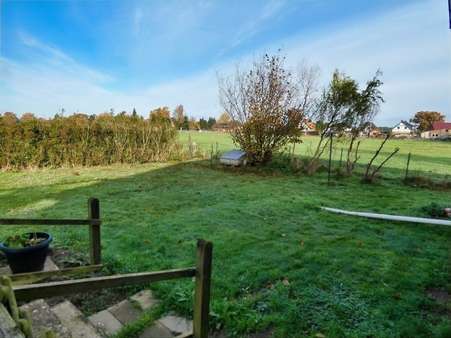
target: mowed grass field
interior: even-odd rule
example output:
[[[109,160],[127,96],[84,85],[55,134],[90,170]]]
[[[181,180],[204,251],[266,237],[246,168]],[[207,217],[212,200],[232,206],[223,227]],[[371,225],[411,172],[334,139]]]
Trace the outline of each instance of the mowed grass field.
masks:
[[[373,185],[361,184],[358,176],[341,179],[329,186],[324,171],[310,177],[276,171],[272,173],[210,167],[209,161],[86,168],[49,169],[18,172],[0,172],[0,217],[86,217],[86,200],[93,195],[101,200],[103,256],[110,272],[134,272],[191,266],[195,260],[195,242],[198,237],[214,242],[212,305],[212,326],[227,336],[248,337],[449,337],[451,333],[451,304],[431,298],[428,294],[435,291],[451,293],[451,229],[445,227],[371,220],[331,214],[320,210],[320,206],[418,216],[427,216],[420,208],[432,202],[451,204],[451,192],[408,187],[401,184],[406,154],[412,151],[414,169],[445,175],[451,173],[451,144],[400,140],[389,146],[400,146],[401,154],[392,160],[384,174],[388,177]],[[151,285],[166,307],[190,316],[193,284],[186,280]],[[65,246],[82,253],[87,253],[88,232],[85,228],[48,227],[55,237],[54,245]],[[212,143],[218,143],[223,151],[234,147],[226,134],[191,133],[191,139],[208,152]],[[303,145],[296,148],[297,154],[304,155],[315,138],[306,138]],[[362,150],[374,150],[380,140],[363,140]],[[8,228],[1,231],[2,238],[19,228]],[[187,142],[188,134],[179,135],[183,142]],[[34,228],[22,226],[21,231]]]
[[[388,177],[393,173],[395,178],[397,170],[405,171],[408,154],[411,153],[410,169],[413,174],[417,174],[439,178],[442,178],[446,176],[451,177],[451,142],[442,142],[414,139],[400,139],[392,138],[387,142],[374,164],[378,164],[396,148],[400,149],[398,153],[387,163],[386,168],[391,169],[395,169],[395,171],[387,170]],[[182,131],[179,135],[181,142],[188,143],[190,139],[208,154],[213,146],[214,150],[217,146],[220,151],[225,151],[236,148],[229,134],[223,133],[204,131],[205,132]],[[383,140],[378,138],[361,138],[359,150],[359,164],[367,164]],[[318,136],[303,136],[301,144],[296,144],[294,154],[298,156],[305,157],[311,156],[319,140]],[[348,144],[346,140],[334,140],[333,147],[333,160],[339,162],[341,154],[341,149],[343,149],[343,159],[345,158]],[[328,158],[328,149],[323,155],[324,159]],[[293,147],[289,144],[287,148]]]

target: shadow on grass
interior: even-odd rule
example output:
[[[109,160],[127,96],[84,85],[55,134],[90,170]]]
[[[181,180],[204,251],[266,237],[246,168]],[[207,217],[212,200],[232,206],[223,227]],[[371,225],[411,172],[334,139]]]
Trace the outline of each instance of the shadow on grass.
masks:
[[[432,164],[437,164],[445,166],[451,166],[451,158],[442,156],[428,156],[416,154],[412,154],[411,161],[411,165],[414,166],[416,162],[420,162],[423,164],[431,163]],[[359,154],[366,154],[369,158],[373,156],[375,152],[374,150],[359,149]],[[390,155],[392,151],[382,150],[379,155],[382,159]],[[408,154],[397,154],[396,156],[399,160],[399,158],[403,158],[407,163]]]

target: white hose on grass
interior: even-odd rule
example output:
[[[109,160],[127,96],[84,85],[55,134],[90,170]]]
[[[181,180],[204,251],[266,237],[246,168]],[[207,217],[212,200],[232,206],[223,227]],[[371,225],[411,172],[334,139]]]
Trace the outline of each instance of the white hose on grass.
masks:
[[[418,223],[428,224],[439,225],[451,226],[451,221],[436,219],[425,218],[404,216],[393,215],[372,213],[364,212],[360,212],[348,211],[340,209],[324,207],[321,207],[321,209],[331,212],[341,214],[356,216],[369,218],[376,219],[388,220],[405,222]]]

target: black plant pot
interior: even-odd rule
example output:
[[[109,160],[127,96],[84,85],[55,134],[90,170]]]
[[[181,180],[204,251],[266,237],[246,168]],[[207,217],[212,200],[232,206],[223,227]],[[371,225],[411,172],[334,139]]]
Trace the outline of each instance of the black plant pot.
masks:
[[[31,239],[35,234],[39,238],[45,238],[39,244],[32,246],[21,248],[11,248],[0,242],[0,250],[4,252],[11,270],[14,273],[18,273],[39,271],[43,270],[50,243],[53,239],[50,234],[42,232],[38,232],[34,233],[26,233]]]

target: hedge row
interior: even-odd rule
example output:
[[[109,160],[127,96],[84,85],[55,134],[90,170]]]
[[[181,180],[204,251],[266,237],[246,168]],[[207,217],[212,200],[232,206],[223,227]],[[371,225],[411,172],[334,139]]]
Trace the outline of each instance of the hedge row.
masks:
[[[98,116],[91,115],[77,114],[66,117],[56,116],[50,119],[38,119],[31,115],[24,115],[20,120],[13,113],[6,113],[0,116],[0,168],[7,169],[17,169],[35,167],[90,166],[117,163],[139,163],[168,160],[177,149],[176,139],[177,133],[170,120],[156,116],[146,119],[136,116],[103,114]]]

